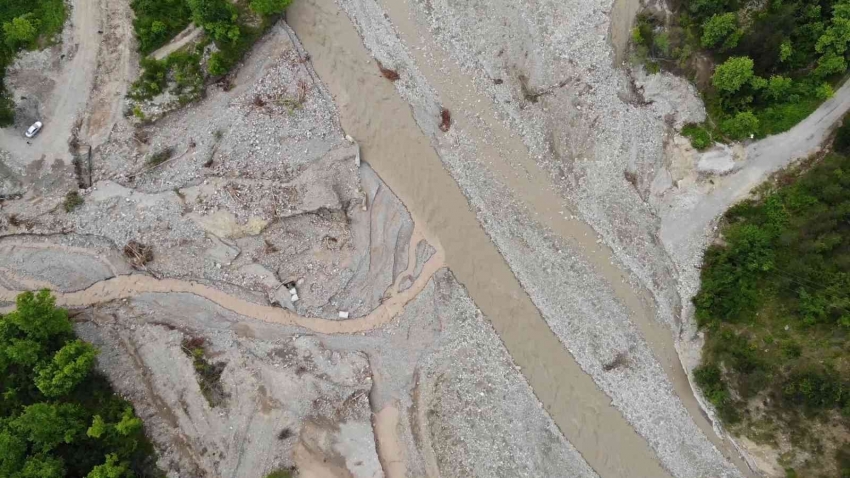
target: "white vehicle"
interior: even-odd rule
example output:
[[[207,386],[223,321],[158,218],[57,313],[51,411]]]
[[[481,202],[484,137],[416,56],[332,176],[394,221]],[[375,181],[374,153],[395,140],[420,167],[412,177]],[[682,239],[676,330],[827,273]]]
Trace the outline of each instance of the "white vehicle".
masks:
[[[29,127],[24,135],[28,138],[32,138],[37,135],[42,128],[43,124],[39,121],[37,121]]]

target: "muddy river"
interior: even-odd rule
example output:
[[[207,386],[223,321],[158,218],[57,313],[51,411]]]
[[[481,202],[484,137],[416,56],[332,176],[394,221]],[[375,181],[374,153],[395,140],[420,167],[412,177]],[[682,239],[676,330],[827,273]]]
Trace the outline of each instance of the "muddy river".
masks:
[[[415,122],[408,105],[399,97],[391,83],[382,77],[347,16],[330,0],[304,0],[291,6],[286,18],[308,52],[318,74],[336,101],[344,130],[360,143],[362,158],[370,164],[406,205],[418,224],[438,239],[444,252],[446,264],[465,286],[476,303],[492,323],[539,398],[566,436],[599,474],[606,477],[656,477],[669,476],[660,466],[648,445],[610,403],[609,399],[581,369],[551,331],[477,220],[466,199]]]

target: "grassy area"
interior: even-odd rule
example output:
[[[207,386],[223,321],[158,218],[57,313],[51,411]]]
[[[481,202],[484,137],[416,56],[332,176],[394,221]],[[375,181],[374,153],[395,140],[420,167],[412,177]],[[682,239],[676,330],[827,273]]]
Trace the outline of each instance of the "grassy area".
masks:
[[[632,37],[634,60],[644,64],[651,73],[662,68],[694,80],[706,103],[709,119],[702,127],[718,140],[731,141],[762,137],[786,131],[801,121],[833,94],[833,89],[849,68],[844,53],[850,42],[850,30],[844,27],[850,20],[850,0],[770,0],[755,3],[720,0],[684,0],[678,14],[667,18],[639,15]]]
[[[66,311],[54,307],[54,301],[47,290],[36,294],[28,292],[18,296],[15,311],[0,317],[0,452],[0,476],[7,477],[141,477],[164,477],[156,467],[153,448],[145,436],[141,420],[136,416],[130,403],[113,393],[108,381],[94,369],[96,348],[76,338]]]
[[[51,44],[62,30],[66,17],[66,8],[63,0],[3,0],[0,4],[0,126],[10,125],[14,120],[14,102],[4,87],[4,79],[7,66],[11,64],[19,50],[26,49],[34,49]]]
[[[850,155],[850,125],[842,127],[835,151],[822,159],[783,173],[759,190],[756,198],[735,205],[724,216],[721,231],[723,243],[710,247],[705,254],[701,289],[695,299],[697,321],[706,334],[702,366],[695,370],[695,379],[724,422],[733,432],[783,449],[782,463],[799,476],[850,476]]]

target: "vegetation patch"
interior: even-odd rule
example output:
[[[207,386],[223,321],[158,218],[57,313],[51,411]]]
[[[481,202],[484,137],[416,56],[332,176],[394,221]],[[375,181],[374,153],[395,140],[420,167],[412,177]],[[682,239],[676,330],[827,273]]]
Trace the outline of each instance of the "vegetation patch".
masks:
[[[17,296],[16,311],[0,316],[0,436],[0,477],[59,477],[68,476],[94,478],[164,477],[156,467],[153,448],[145,436],[142,421],[136,416],[130,403],[114,394],[108,381],[94,369],[97,350],[89,344],[76,338],[66,311],[55,307],[53,298],[47,290],[35,294],[28,292]]]
[[[177,98],[180,104],[186,104],[199,98],[203,95],[204,87],[204,76],[201,66],[201,54],[203,47],[199,45],[194,52],[177,51],[162,60],[157,60],[150,57],[142,59],[140,64],[143,70],[141,76],[130,87],[129,97],[137,101],[149,100],[160,94],[168,92]],[[144,119],[144,113],[139,109],[133,112],[135,116]]]
[[[174,151],[174,147],[167,147],[159,150],[150,156],[146,161],[147,165],[151,167],[160,165],[170,159],[173,155]]]
[[[76,191],[69,191],[66,195],[63,203],[63,207],[66,212],[70,212],[83,204],[84,200],[80,194]]]
[[[703,128],[717,138],[728,141],[757,138],[786,131],[801,121],[833,94],[833,89],[848,70],[847,53],[850,43],[850,0],[769,0],[762,2],[743,2],[723,0],[684,0],[678,14],[666,19],[645,14],[639,16],[632,34],[633,58],[645,64],[650,73],[663,68],[694,80],[703,96],[710,116]],[[696,142],[701,138],[689,135]]]
[[[210,363],[206,357],[205,339],[198,337],[185,339],[182,343],[182,350],[192,359],[197,378],[198,383],[202,393],[211,407],[216,407],[222,404],[226,400],[227,396],[220,381],[221,376],[227,364],[223,362]]]
[[[3,0],[0,4],[0,126],[7,126],[12,124],[14,120],[14,103],[9,93],[4,86],[4,79],[7,66],[11,64],[19,50],[26,49],[35,49],[49,45],[62,30],[66,17],[66,7],[63,0]]]
[[[817,162],[812,161],[781,174],[758,190],[755,198],[738,203],[725,214],[721,227],[722,242],[707,249],[704,258],[701,289],[694,299],[697,322],[706,334],[702,365],[695,370],[695,380],[728,428],[734,433],[780,448],[784,466],[801,476],[850,476],[850,383],[850,219],[850,157],[844,154],[850,133],[844,125],[837,135],[844,145]]]
[[[272,472],[268,474],[265,478],[292,478],[293,476],[292,470],[288,469],[280,469]]]
[[[142,53],[149,53],[164,45],[191,22],[203,28],[207,39],[195,45],[192,51],[178,51],[161,60],[148,57],[141,61],[142,75],[131,87],[128,96],[138,102],[149,100],[165,92],[176,96],[180,107],[198,99],[203,95],[206,78],[211,77],[221,77],[229,73],[244,55],[284,11],[292,0],[257,0],[233,2],[226,0],[134,0],[132,4],[137,18],[134,25]],[[132,113],[141,120],[146,120],[146,114],[137,103]]]
[[[131,6],[135,14],[133,25],[139,41],[139,50],[144,55],[149,54],[167,43],[177,34],[189,25],[191,13],[186,0],[132,0]]]
[[[681,129],[681,134],[691,140],[691,144],[698,150],[704,150],[713,144],[711,132],[701,125],[695,124],[687,124]]]

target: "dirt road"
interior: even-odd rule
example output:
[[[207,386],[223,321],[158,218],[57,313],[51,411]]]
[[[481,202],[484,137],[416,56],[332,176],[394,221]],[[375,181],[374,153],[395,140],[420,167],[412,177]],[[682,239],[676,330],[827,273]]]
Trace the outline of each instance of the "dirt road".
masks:
[[[677,209],[675,213],[662,216],[661,237],[670,251],[691,249],[706,229],[714,220],[734,203],[744,198],[752,189],[763,181],[771,174],[783,168],[795,160],[809,156],[817,151],[834,126],[850,108],[850,81],[841,86],[832,98],[825,102],[811,115],[789,131],[746,145],[744,161],[735,172],[722,178],[714,180],[716,185],[706,196]]]
[[[25,165],[46,157],[51,163],[56,157],[65,160],[70,159],[68,141],[72,130],[81,112],[85,109],[94,80],[102,35],[97,32],[103,28],[102,17],[104,13],[100,0],[73,0],[70,14],[73,31],[75,52],[70,60],[66,60],[56,80],[58,90],[44,107],[40,119],[44,124],[44,128],[40,135],[28,143],[21,129],[12,127],[0,129],[0,145]]]
[[[172,41],[153,52],[149,55],[158,60],[162,60],[170,54],[198,38],[203,31],[203,29],[192,24],[191,24],[176,36]]]

